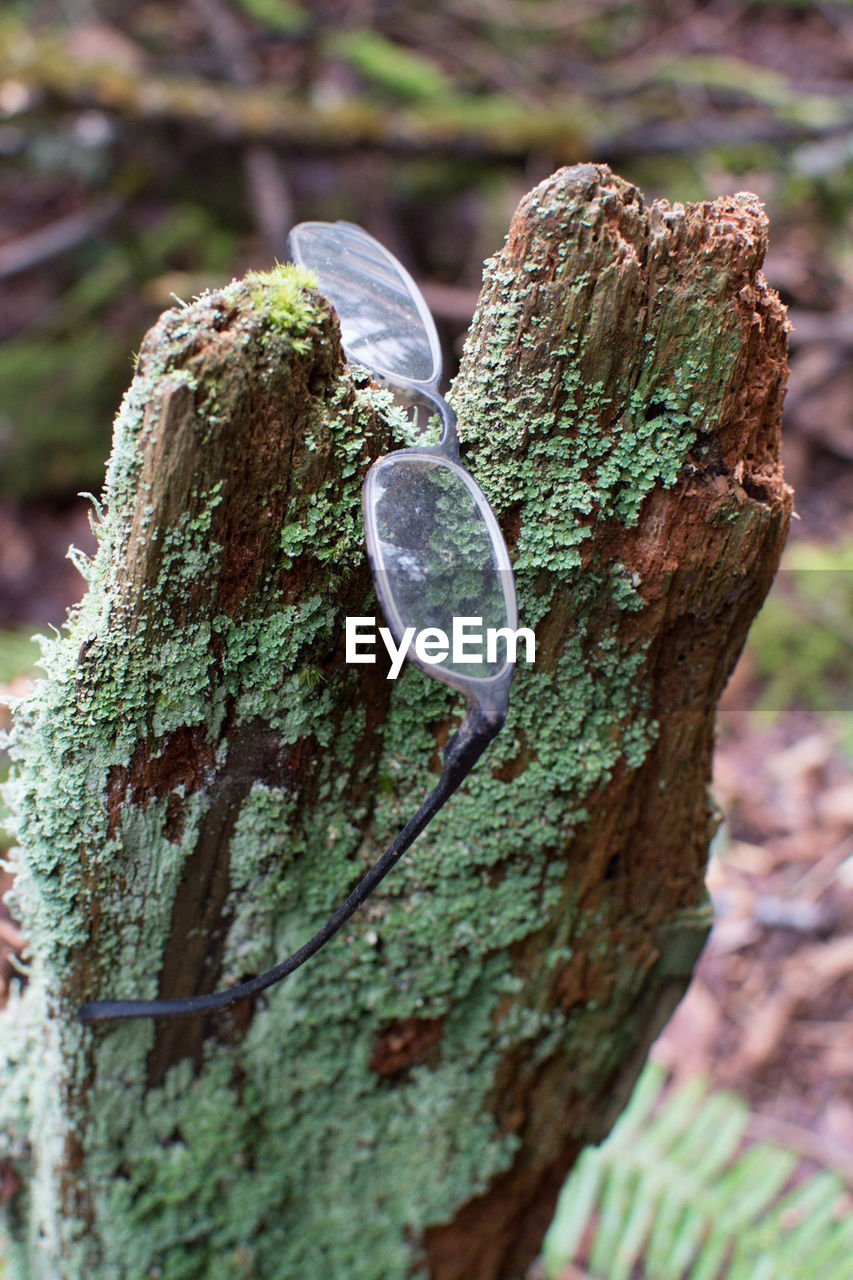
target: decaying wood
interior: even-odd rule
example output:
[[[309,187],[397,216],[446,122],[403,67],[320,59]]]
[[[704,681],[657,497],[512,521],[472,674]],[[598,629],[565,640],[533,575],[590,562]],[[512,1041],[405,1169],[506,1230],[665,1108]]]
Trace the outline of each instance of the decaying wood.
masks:
[[[715,705],[776,569],[792,505],[779,462],[781,404],[785,384],[787,324],[784,309],[759,272],[767,241],[767,222],[755,197],[743,196],[692,206],[645,205],[637,192],[599,166],[576,166],[557,175],[521,203],[504,248],[488,274],[455,393],[465,432],[480,461],[490,434],[489,414],[522,395],[520,417],[568,415],[566,449],[582,439],[583,393],[566,408],[559,401],[563,362],[547,354],[574,343],[584,389],[603,382],[595,431],[611,432],[637,386],[646,405],[677,386],[685,408],[695,393],[697,437],[675,484],[650,490],[632,527],[591,514],[579,570],[567,574],[539,628],[539,663],[553,662],[573,624],[573,596],[583,575],[600,564],[620,564],[643,598],[640,611],[623,615],[617,627],[622,652],[644,652],[636,673],[659,731],[641,767],[619,766],[585,801],[592,818],[572,841],[570,881],[586,909],[610,908],[604,932],[610,957],[600,962],[576,958],[548,985],[546,998],[570,1010],[592,999],[612,1000],[624,964],[646,975],[634,1007],[621,1004],[620,1015],[631,1019],[641,1056],[680,998],[698,938],[682,916],[667,957],[666,926],[702,901],[702,879],[715,817],[708,795]],[[534,1253],[575,1147],[553,1123],[574,1091],[564,1062],[555,1059],[524,1085],[519,1062],[509,1064],[495,1108],[503,1124],[518,1124],[525,1141],[510,1173],[450,1224],[433,1229],[428,1243],[436,1277],[513,1276]],[[529,974],[565,923],[559,913],[515,953],[520,970]],[[609,1120],[613,1113],[613,1078],[604,1072],[597,1085],[573,1097],[573,1105]],[[501,368],[489,359],[491,316],[515,313],[515,340]],[[690,353],[705,347],[706,372],[716,365],[726,328],[737,337],[731,354],[717,365],[713,384],[689,372]],[[585,625],[584,654],[594,667],[594,651],[611,619],[592,613]],[[567,306],[564,291],[578,279],[590,282]],[[484,1235],[495,1260],[484,1267],[479,1260]],[[568,240],[570,261],[562,269],[554,261]],[[628,1057],[623,1075],[630,1082],[637,1059]],[[513,470],[500,440],[500,467]],[[542,335],[529,342],[532,316]]]
[[[708,790],[715,704],[777,566],[791,506],[778,461],[786,346],[784,310],[761,276],[767,221],[753,196],[689,207],[652,204],[601,165],[561,170],[521,203],[504,249],[490,264],[454,394],[467,459],[498,513],[514,556],[523,621],[537,629],[537,664],[517,672],[509,722],[465,787],[348,929],[299,975],[260,1001],[216,1018],[80,1028],[73,1014],[83,998],[193,994],[260,971],[304,939],[354,883],[429,787],[458,711],[449,692],[411,670],[393,687],[380,667],[345,666],[343,618],[376,612],[360,533],[359,482],[370,461],[399,438],[402,419],[343,365],[333,319],[318,298],[271,275],[168,313],[148,337],[118,428],[89,598],[50,657],[50,677],[19,714],[20,896],[37,966],[22,1012],[31,1046],[10,1064],[32,1100],[11,1144],[21,1178],[32,1190],[12,1222],[23,1275],[69,1280],[85,1275],[239,1276],[429,1275],[432,1280],[515,1280],[537,1250],[562,1179],[582,1145],[602,1137],[621,1107],[650,1043],[679,1000],[707,931],[703,870],[715,821]]]

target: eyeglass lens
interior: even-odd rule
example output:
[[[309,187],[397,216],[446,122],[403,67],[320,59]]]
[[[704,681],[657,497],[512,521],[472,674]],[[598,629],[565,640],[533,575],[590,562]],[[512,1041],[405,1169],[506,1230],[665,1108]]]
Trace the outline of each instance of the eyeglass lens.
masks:
[[[322,283],[322,290],[333,303],[340,321],[344,347],[347,355],[382,375],[429,383],[439,375],[439,353],[436,339],[427,329],[421,312],[413,299],[409,283],[396,269],[393,260],[360,229],[334,224],[303,224],[292,232],[292,251],[302,265],[316,271]]]
[[[452,644],[446,658],[436,663],[436,668],[466,679],[496,677],[506,666],[506,645],[503,637],[496,637],[493,655],[489,653],[485,638],[487,630],[505,628],[515,621],[509,616],[506,577],[509,572],[484,515],[482,494],[460,468],[437,458],[415,458],[392,454],[373,466],[369,494],[375,573],[390,627],[398,642],[406,628],[413,627],[417,633],[436,628],[452,639],[454,619],[475,618],[482,622],[469,630],[472,637],[482,634],[482,642],[473,638],[463,647],[468,660],[455,660]],[[470,654],[480,654],[481,660],[471,660]],[[436,639],[435,653],[441,649]]]

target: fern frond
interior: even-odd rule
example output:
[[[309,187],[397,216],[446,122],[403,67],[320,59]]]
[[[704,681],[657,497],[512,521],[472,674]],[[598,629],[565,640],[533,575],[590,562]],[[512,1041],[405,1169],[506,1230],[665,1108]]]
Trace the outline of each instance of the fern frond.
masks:
[[[576,1258],[582,1241],[589,1241],[589,1257],[583,1262],[592,1280],[631,1280],[638,1269],[651,1280],[770,1280],[849,1280],[853,1243],[853,1218],[843,1216],[846,1189],[840,1176],[826,1170],[787,1190],[799,1160],[793,1152],[766,1143],[741,1148],[750,1113],[740,1098],[725,1092],[709,1093],[707,1083],[698,1078],[667,1092],[667,1073],[651,1062],[641,1075],[628,1106],[607,1140],[600,1147],[584,1150],[561,1195],[557,1213],[542,1248],[547,1276],[553,1280]]]

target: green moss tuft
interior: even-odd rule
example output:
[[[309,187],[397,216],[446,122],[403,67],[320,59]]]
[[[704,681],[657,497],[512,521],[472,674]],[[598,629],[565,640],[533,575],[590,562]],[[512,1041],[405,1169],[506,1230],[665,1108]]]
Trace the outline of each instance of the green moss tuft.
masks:
[[[305,291],[317,288],[317,277],[313,271],[291,264],[277,264],[273,269],[263,272],[248,272],[245,278],[254,306],[267,315],[272,324],[281,329],[295,334],[306,330],[319,319],[319,309]]]

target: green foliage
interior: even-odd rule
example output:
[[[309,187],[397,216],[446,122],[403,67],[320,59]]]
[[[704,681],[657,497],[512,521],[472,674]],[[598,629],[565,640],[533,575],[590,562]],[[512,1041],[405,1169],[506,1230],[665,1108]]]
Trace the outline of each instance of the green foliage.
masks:
[[[8,684],[18,677],[32,672],[36,665],[40,651],[37,641],[32,638],[33,627],[20,627],[0,630],[0,685]]]
[[[750,1114],[745,1104],[731,1093],[710,1093],[698,1077],[673,1092],[666,1092],[666,1071],[651,1062],[641,1075],[628,1106],[607,1140],[599,1148],[586,1148],[563,1189],[555,1218],[544,1243],[547,1276],[556,1280],[587,1242],[586,1272],[592,1280],[628,1280],[639,1275],[654,1280],[755,1280],[846,1280],[853,1251],[853,1219],[844,1214],[845,1188],[842,1178],[826,1170],[791,1185],[798,1160],[794,1153],[769,1144],[742,1145]]]
[[[714,55],[692,55],[676,58],[667,57],[652,75],[655,81],[677,85],[692,86],[748,97],[771,106],[789,105],[792,95],[786,76],[740,58]]]
[[[146,288],[166,272],[191,267],[199,285],[216,283],[233,253],[233,239],[201,206],[183,203],[131,240],[107,239],[88,249],[83,271],[39,330],[26,332],[0,345],[0,492],[19,496],[48,491],[66,491],[93,484],[100,475],[109,439],[109,427],[130,373],[129,349],[137,345],[152,314],[144,300]],[[132,307],[122,302],[132,296]]]
[[[101,466],[108,424],[127,376],[128,362],[126,341],[116,342],[110,333],[92,325],[61,335],[25,336],[0,346],[0,400],[4,406],[11,437],[4,460],[0,485],[4,493],[18,495],[70,488],[91,481]]]
[[[787,549],[773,589],[753,625],[748,644],[758,674],[764,684],[758,710],[783,710],[795,705],[829,713],[848,704],[853,679],[853,539],[826,546],[798,542]]]
[[[31,638],[32,628],[21,627],[0,630],[0,686],[9,684],[18,677],[33,672],[39,656],[39,647],[36,641]],[[0,795],[0,851],[5,850],[9,843],[4,830],[4,824],[9,812]],[[9,769],[7,754],[3,747],[2,733],[0,736],[0,783],[5,782]],[[2,1277],[2,1263],[0,1263],[0,1277]]]
[[[375,31],[365,29],[341,31],[329,36],[327,43],[328,49],[355,69],[373,86],[403,99],[413,101],[428,101],[437,96],[450,94],[453,86],[441,69],[430,59],[394,43]]]
[[[283,35],[296,35],[304,30],[309,20],[308,15],[303,6],[293,0],[235,0],[236,5],[260,24]]]

